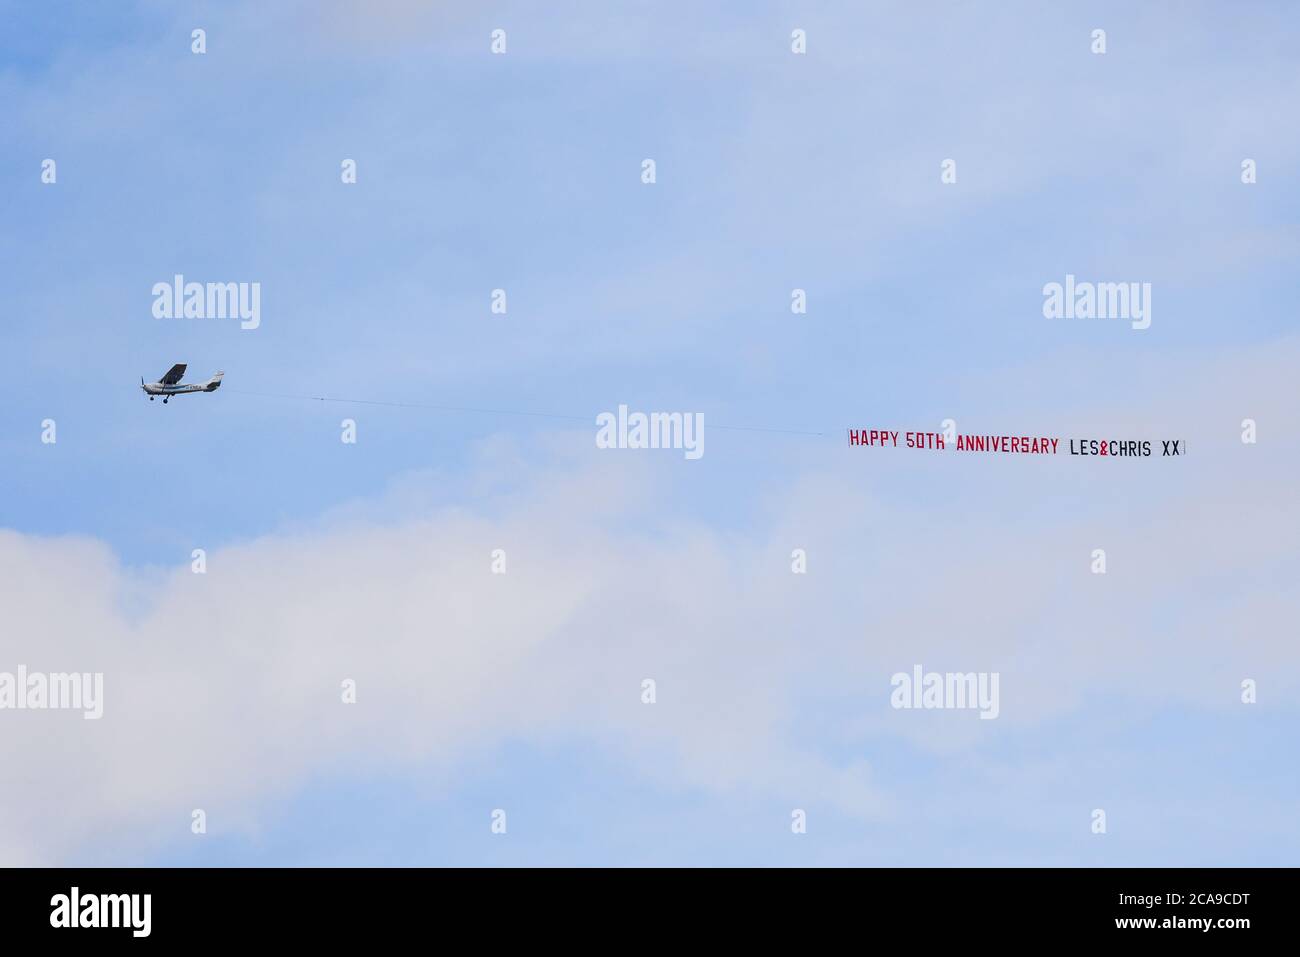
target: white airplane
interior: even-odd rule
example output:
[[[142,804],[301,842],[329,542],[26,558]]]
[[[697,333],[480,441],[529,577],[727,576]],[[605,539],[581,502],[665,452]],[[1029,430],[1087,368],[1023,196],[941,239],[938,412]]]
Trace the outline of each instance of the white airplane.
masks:
[[[145,384],[143,377],[140,385],[151,401],[158,395],[162,395],[164,404],[168,402],[169,396],[198,392],[215,392],[220,386],[224,373],[219,371],[204,383],[183,385],[179,384],[187,368],[186,364],[175,364],[157,383]]]

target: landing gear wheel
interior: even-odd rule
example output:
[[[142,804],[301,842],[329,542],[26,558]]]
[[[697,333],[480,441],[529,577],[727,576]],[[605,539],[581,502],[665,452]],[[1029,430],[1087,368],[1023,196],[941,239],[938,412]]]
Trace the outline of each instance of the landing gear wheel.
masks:
[[[168,398],[164,398],[163,401],[164,404],[167,404],[168,400]]]

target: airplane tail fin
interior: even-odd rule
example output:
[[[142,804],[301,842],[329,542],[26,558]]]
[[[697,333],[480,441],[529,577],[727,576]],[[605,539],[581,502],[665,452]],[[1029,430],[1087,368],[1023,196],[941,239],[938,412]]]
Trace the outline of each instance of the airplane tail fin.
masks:
[[[211,377],[211,379],[205,384],[205,391],[214,391],[220,387],[224,372],[219,371]]]

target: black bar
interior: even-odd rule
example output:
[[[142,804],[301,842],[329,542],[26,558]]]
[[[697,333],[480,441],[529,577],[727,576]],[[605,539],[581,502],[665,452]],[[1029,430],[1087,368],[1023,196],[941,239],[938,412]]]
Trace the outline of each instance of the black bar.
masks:
[[[653,869],[566,870],[534,869],[231,869],[19,869],[0,872],[0,921],[7,941],[101,943],[154,941],[167,945],[288,941],[326,944],[401,942],[413,933],[474,934],[477,942],[591,940],[612,943],[611,933],[668,944],[693,939],[695,928],[767,944],[784,935],[848,933],[858,940],[901,934],[926,947],[944,941],[974,943],[1117,940],[1127,937],[1144,943],[1206,941],[1221,945],[1293,936],[1294,869]],[[53,927],[51,921],[69,923],[73,887],[87,921],[102,913],[122,927]],[[107,895],[148,895],[148,936],[144,936],[144,898],[104,900]]]

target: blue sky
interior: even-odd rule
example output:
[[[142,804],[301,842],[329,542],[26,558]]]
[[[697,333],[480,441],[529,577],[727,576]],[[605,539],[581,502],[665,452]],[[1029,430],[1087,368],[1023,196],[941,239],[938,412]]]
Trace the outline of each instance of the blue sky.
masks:
[[[0,252],[9,304],[0,363],[0,561],[12,632],[0,643],[0,669],[103,670],[109,700],[100,724],[61,714],[0,714],[0,753],[18,784],[0,799],[0,860],[13,863],[342,864],[1293,864],[1297,669],[1297,292],[1296,12],[1287,5],[1098,4],[899,7],[850,4],[425,4],[0,4]],[[848,449],[844,427],[936,430],[946,417],[970,432],[1187,440],[1186,458],[1109,462]],[[914,666],[1002,674],[1001,717],[890,710],[889,678]],[[706,454],[596,449],[594,416],[618,406],[705,414]],[[1153,325],[1044,319],[1042,286],[1065,277],[1153,284]],[[262,322],[154,319],[150,289],[178,272],[195,281],[259,281]],[[194,380],[225,370],[218,394],[147,403],[135,386],[181,360]],[[421,405],[558,413],[569,419],[439,411]],[[359,398],[407,406],[318,402],[256,393]],[[791,809],[808,810],[808,834],[790,834]],[[508,834],[489,833],[492,809],[508,810]],[[191,809],[208,811],[208,834],[190,834]],[[345,677],[358,680],[358,704],[337,701]],[[808,315],[790,313],[793,288],[807,289]],[[208,574],[190,574],[192,549],[208,551]],[[808,575],[790,574],[793,548],[808,552]],[[508,291],[508,314],[488,312],[494,288]],[[1108,834],[1089,831],[1093,808],[1108,810]],[[1088,572],[1095,547],[1107,549],[1107,575]],[[653,707],[637,698],[647,675],[660,687]],[[1239,702],[1244,678],[1259,682],[1258,704]],[[790,53],[792,29],[807,30],[808,54]],[[510,556],[506,576],[489,573],[494,548]],[[1257,420],[1259,443],[1240,442],[1242,419]],[[358,183],[340,183],[342,159],[357,160]],[[342,419],[356,420],[357,444],[339,442]],[[1258,183],[1241,183],[1242,159],[1257,161]],[[957,160],[957,184],[939,182],[945,158]],[[206,29],[207,53],[190,52],[192,29]]]

